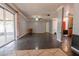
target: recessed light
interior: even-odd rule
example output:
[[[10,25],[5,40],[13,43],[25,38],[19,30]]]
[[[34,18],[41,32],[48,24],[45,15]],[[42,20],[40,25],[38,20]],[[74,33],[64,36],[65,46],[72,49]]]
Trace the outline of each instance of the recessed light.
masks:
[[[37,21],[40,19],[38,18],[34,19]]]

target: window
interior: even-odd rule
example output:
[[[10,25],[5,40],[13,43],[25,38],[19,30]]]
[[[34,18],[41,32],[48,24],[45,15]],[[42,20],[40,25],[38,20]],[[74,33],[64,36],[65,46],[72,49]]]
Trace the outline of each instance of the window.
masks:
[[[5,20],[14,20],[14,15],[8,11],[6,9],[5,11]]]
[[[0,7],[0,46],[5,45],[3,44],[9,43],[9,42],[14,40],[14,16],[15,18],[14,14],[13,14],[7,10]]]
[[[3,20],[3,10],[4,9],[0,8],[0,20]]]
[[[2,21],[0,21],[0,33],[1,35],[4,31],[4,22]]]

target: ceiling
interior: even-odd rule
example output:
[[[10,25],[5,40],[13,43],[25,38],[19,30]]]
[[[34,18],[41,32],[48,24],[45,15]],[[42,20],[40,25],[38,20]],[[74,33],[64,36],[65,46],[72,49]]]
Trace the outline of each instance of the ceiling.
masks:
[[[56,3],[16,3],[14,4],[17,8],[20,9],[21,12],[22,12],[24,15],[27,16],[28,18],[32,18],[33,16],[39,16],[43,18],[46,18],[46,19],[49,18],[49,16],[51,17],[55,17],[56,16],[56,10],[61,4],[56,4]],[[48,16],[48,15],[50,15]]]
[[[44,19],[47,19],[52,18],[57,16],[57,12],[56,11],[59,6],[63,5],[67,5],[69,4],[59,3],[14,3],[15,6],[28,18],[31,19],[34,17],[32,16],[39,16]]]

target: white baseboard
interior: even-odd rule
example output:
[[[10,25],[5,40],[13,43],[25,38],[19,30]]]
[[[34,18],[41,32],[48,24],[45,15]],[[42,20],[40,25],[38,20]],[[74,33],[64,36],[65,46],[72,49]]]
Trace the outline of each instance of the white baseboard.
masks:
[[[16,38],[19,39],[28,33],[24,33],[20,35]],[[49,33],[48,31],[47,33]],[[40,34],[42,34],[41,32]],[[51,32],[50,34],[52,34]],[[44,33],[45,33],[45,32],[44,31]]]
[[[28,33],[24,33],[20,35],[16,38],[19,39]]]
[[[57,41],[62,42],[60,39],[57,39]]]

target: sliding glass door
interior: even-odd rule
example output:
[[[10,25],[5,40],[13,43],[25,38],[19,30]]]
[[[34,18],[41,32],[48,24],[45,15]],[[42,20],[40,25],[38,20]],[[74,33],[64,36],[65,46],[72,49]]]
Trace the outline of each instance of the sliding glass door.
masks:
[[[5,35],[4,22],[3,13],[3,9],[1,7],[0,10],[0,46],[4,45],[5,43]]]
[[[5,43],[5,37],[4,26],[4,22],[2,21],[0,21],[0,46],[4,45]]]
[[[8,11],[6,10],[4,10],[5,14],[5,24],[6,36],[6,41],[7,43],[13,40],[14,40],[14,15]]]
[[[0,47],[14,40],[14,32],[15,34],[14,29],[14,16],[15,18],[14,14],[5,9],[1,7],[0,10]]]

